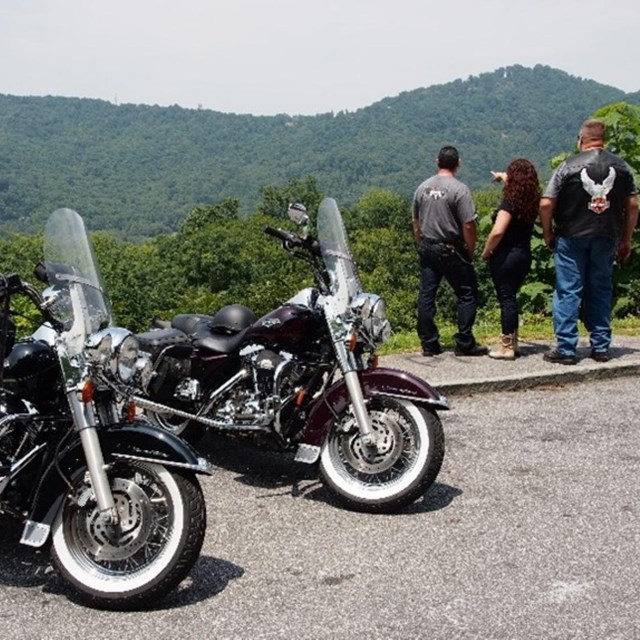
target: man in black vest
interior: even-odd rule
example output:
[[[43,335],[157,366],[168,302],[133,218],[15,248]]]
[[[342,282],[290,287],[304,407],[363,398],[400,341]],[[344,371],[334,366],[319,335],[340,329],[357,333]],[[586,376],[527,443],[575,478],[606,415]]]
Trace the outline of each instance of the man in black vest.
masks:
[[[633,233],[638,217],[637,190],[631,168],[625,161],[605,149],[605,124],[596,120],[587,120],[581,127],[578,142],[579,152],[566,159],[555,171],[541,199],[540,214],[545,242],[554,255],[556,282],[553,298],[553,320],[557,347],[544,355],[545,361],[563,364],[575,364],[578,339],[578,319],[582,304],[584,324],[590,335],[591,357],[598,362],[608,362],[611,339],[610,323],[613,283],[613,268],[616,255],[621,262],[629,258]]]

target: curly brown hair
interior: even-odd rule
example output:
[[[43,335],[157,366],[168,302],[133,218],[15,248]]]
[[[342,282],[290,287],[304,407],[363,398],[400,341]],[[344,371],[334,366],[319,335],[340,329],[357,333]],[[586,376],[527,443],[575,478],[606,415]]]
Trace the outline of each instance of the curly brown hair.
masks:
[[[507,179],[503,191],[503,196],[514,208],[515,212],[524,222],[533,223],[538,215],[541,191],[538,175],[534,165],[528,159],[520,158],[509,163],[506,171]]]

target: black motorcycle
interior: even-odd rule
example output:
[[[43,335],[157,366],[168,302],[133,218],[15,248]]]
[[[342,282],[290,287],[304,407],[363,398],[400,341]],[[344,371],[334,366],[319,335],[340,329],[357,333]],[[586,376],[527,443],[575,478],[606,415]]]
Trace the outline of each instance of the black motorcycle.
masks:
[[[113,389],[134,386],[149,373],[148,360],[139,353],[137,340],[128,331],[112,326],[110,311],[81,217],[69,209],[54,211],[45,228],[45,263],[37,268],[37,276],[50,285],[45,295],[15,274],[0,277],[1,346],[5,359],[0,381],[0,511],[25,521],[21,543],[40,548],[51,539],[52,564],[85,604],[107,609],[133,609],[155,604],[187,575],[199,555],[204,538],[206,519],[204,498],[196,474],[209,472],[208,464],[180,439],[156,427],[135,420],[135,407],[125,405]],[[27,296],[41,313],[43,324],[33,336],[16,340],[11,303],[15,296]]]
[[[228,305],[212,316],[186,314],[174,317],[169,326],[137,335],[141,348],[151,355],[154,370],[145,394],[134,399],[155,423],[195,443],[207,427],[224,434],[249,438],[283,450],[295,450],[297,461],[312,464],[319,461],[320,477],[330,492],[344,505],[353,509],[379,512],[395,510],[419,498],[436,479],[444,456],[444,433],[436,410],[449,409],[446,399],[423,380],[401,371],[377,367],[376,348],[390,333],[383,300],[375,294],[362,292],[339,209],[333,199],[325,199],[319,207],[317,240],[307,234],[309,218],[302,205],[291,205],[288,216],[301,227],[297,233],[267,227],[266,232],[282,241],[284,249],[307,262],[314,270],[316,286],[303,290],[280,307],[260,318],[240,304]]]

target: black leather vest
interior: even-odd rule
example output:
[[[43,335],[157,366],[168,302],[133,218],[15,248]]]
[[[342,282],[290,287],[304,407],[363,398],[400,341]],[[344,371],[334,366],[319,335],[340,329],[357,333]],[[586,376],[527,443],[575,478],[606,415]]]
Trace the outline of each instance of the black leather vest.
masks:
[[[568,158],[559,170],[561,184],[554,218],[557,235],[568,237],[620,237],[624,216],[624,209],[629,195],[635,192],[634,179],[627,164],[620,158],[605,149],[592,149],[577,154]]]

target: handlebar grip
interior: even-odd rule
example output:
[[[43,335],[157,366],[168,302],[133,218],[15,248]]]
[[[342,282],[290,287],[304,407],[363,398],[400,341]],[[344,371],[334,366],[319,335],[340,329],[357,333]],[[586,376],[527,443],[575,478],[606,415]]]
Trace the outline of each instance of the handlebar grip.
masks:
[[[22,288],[23,284],[20,276],[16,273],[11,273],[6,275],[0,274],[0,287],[2,290],[2,295],[5,295],[6,293],[13,294],[19,292]]]
[[[265,233],[279,239],[290,249],[294,247],[300,247],[305,249],[313,255],[317,256],[321,255],[320,247],[317,241],[312,238],[303,238],[296,234],[282,229],[267,226],[263,229]]]
[[[284,241],[289,240],[290,234],[282,229],[270,227],[271,226],[267,226],[263,229],[265,233],[272,236]]]
[[[295,234],[285,230],[279,228],[267,227],[263,230],[269,235],[271,235],[281,240],[286,245],[290,248],[296,246],[302,246],[301,240],[299,236]]]

